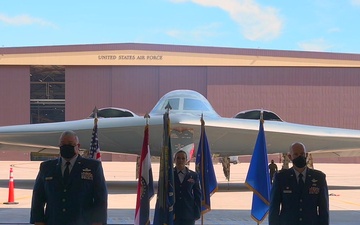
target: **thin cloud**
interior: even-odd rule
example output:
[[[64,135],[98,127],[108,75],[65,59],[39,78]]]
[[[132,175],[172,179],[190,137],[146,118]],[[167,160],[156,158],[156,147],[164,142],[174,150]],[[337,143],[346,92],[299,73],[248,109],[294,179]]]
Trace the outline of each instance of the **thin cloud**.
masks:
[[[170,0],[173,2],[178,3],[185,2],[189,1],[206,7],[217,7],[223,10],[228,13],[231,18],[239,25],[244,36],[248,39],[253,41],[260,40],[271,40],[276,38],[280,35],[283,25],[283,23],[278,14],[279,14],[275,8],[271,7],[265,7],[260,5],[254,0]]]
[[[360,0],[351,0],[351,2],[353,5],[360,6]]]
[[[11,17],[8,16],[4,14],[0,14],[0,22],[10,25],[15,26],[35,25],[45,26],[49,27],[53,27],[56,28],[56,26],[52,23],[42,19],[36,18],[26,15],[22,15]]]
[[[333,27],[329,29],[328,28],[328,33],[337,33],[341,32],[341,29],[338,27]]]
[[[298,43],[298,44],[300,48],[301,49],[305,51],[313,51],[322,52],[327,51],[333,47],[332,45],[326,42],[323,38],[318,38],[320,39],[315,39]]]
[[[205,26],[201,27],[196,27],[198,28],[189,31],[185,30],[173,29],[166,31],[166,33],[167,35],[178,39],[185,40],[190,39],[194,39],[200,41],[204,39],[204,38],[213,37],[219,36],[219,33],[215,31],[219,26],[219,24],[215,23]]]

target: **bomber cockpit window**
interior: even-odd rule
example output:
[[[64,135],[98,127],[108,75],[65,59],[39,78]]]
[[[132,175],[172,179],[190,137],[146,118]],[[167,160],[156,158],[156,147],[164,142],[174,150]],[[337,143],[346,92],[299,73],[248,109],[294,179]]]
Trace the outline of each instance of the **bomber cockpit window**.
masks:
[[[170,99],[165,103],[167,104],[164,104],[162,108],[163,108],[164,111],[165,109],[165,108],[167,105],[169,103],[173,111],[174,110],[179,110],[180,99],[178,98],[174,98],[176,99]]]
[[[201,101],[196,99],[190,99],[186,98],[185,100],[184,98],[184,110],[188,110],[205,111],[209,111],[209,108],[204,104],[205,103]]]

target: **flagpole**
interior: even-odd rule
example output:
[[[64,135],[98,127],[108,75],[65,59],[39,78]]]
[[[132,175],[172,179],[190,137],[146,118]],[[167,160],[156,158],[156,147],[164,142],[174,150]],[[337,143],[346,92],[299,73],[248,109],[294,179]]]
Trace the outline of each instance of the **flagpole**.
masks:
[[[206,135],[205,128],[205,122],[203,118],[203,113],[200,120],[201,122],[201,130],[200,139],[196,156],[196,171],[199,177],[201,189],[201,212],[200,210],[201,225],[205,224],[204,223],[204,214],[210,211],[211,209],[210,199],[211,195],[215,193],[218,189],[215,172],[213,167],[211,153],[210,149]]]
[[[94,126],[97,125],[98,119],[98,114],[97,116],[98,110],[96,106],[95,107],[93,110],[94,118]]]
[[[149,115],[145,114],[144,116],[146,123],[144,130],[144,136],[143,143],[140,156],[140,161],[137,166],[138,181],[137,188],[137,192],[136,205],[135,212],[134,225],[146,225],[150,224],[149,216],[150,214],[150,201],[154,194],[153,181],[151,165],[151,158],[149,144]]]
[[[136,163],[136,179],[140,178],[141,174],[139,174],[139,170],[141,161],[141,152],[139,156],[137,156]],[[145,120],[145,129],[148,129],[149,122],[150,116],[147,112],[144,116]]]
[[[93,111],[94,123],[91,140],[90,147],[86,154],[84,155],[88,158],[92,158],[101,161],[101,156],[99,143],[98,136],[98,110],[96,106],[95,107]]]
[[[94,126],[97,125],[98,121],[98,114],[97,116],[98,110],[96,106],[95,107],[93,111],[94,115]]]
[[[173,225],[174,215],[174,205],[175,201],[174,184],[173,158],[171,144],[170,124],[169,113],[172,108],[168,101],[168,103],[165,108],[165,112],[163,116],[163,141],[161,154],[160,159],[159,175],[157,200],[155,206],[154,216],[153,221],[153,225]]]
[[[200,118],[201,124],[201,136],[203,137],[205,125],[205,123],[203,119],[203,112],[201,115],[201,120]],[[202,150],[201,154],[204,156],[204,139],[202,138],[200,145],[201,143],[201,152]],[[203,225],[204,219],[204,215],[205,214],[201,213],[201,225]],[[202,157],[202,161],[203,159],[204,157]],[[203,162],[202,163],[203,165]]]
[[[263,126],[264,122],[263,113],[262,109],[260,113],[260,117],[259,132],[256,141],[249,168],[245,182],[245,184],[253,193],[253,198],[251,212],[251,217],[256,221],[257,225],[261,224],[266,217],[268,213],[269,209],[270,195],[270,180],[269,175],[266,142],[264,128]]]
[[[144,116],[146,123],[146,125],[149,125],[149,122],[150,116],[147,112]]]

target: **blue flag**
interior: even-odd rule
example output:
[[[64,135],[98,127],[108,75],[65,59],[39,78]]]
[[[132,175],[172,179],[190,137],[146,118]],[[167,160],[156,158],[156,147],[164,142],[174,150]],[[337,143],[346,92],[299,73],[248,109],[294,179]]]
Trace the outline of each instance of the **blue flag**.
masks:
[[[149,145],[149,127],[148,123],[145,127],[143,144],[140,161],[138,185],[137,188],[137,199],[136,203],[135,216],[134,225],[149,225],[150,223],[149,217],[150,211],[150,201],[154,194],[153,184],[153,180],[151,164],[151,159]]]
[[[268,167],[268,163],[266,143],[264,130],[263,125],[263,121],[261,118],[260,123],[259,131],[254,150],[252,156],[248,172],[245,183],[250,190],[253,191],[253,199],[252,203],[251,216],[257,223],[261,223],[265,218],[267,214],[269,209],[270,195],[270,179]]]
[[[164,123],[163,140],[163,145],[161,154],[160,159],[160,166],[157,197],[155,208],[154,218],[153,225],[173,225],[174,215],[174,205],[175,201],[174,184],[173,164],[170,134],[170,125],[169,112],[165,112],[163,119]]]
[[[207,138],[205,130],[205,124],[203,119],[201,119],[201,135],[197,153],[196,158],[196,171],[199,176],[200,184],[202,191],[202,201],[201,205],[202,205],[201,209],[202,215],[211,210],[210,198],[212,194],[214,194],[218,189],[216,177],[214,170],[210,149]]]

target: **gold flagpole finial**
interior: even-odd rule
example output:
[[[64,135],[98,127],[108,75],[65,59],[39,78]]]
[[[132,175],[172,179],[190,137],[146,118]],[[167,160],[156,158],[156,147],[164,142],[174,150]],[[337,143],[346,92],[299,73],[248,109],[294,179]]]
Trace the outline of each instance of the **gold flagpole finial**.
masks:
[[[94,123],[97,123],[98,121],[98,110],[96,106],[95,107],[93,111],[94,117]]]
[[[146,121],[146,125],[150,124],[149,123],[150,116],[147,112],[144,116],[144,117]]]
[[[165,107],[167,113],[169,113],[169,112],[172,108],[169,102],[168,102],[166,106]]]
[[[201,115],[201,120],[200,118],[201,124],[203,127],[205,124],[205,122],[203,118],[203,112]]]
[[[263,115],[264,113],[263,108],[260,112],[260,122],[263,123],[264,123],[264,116]]]

